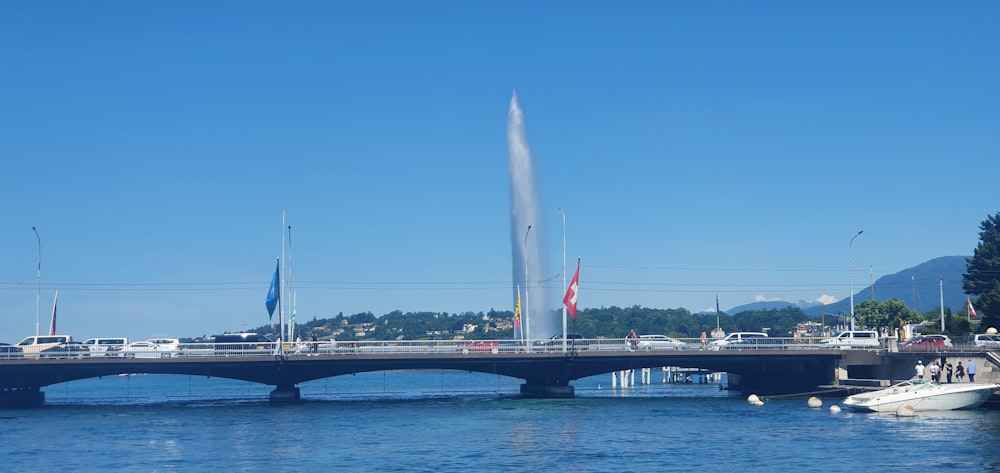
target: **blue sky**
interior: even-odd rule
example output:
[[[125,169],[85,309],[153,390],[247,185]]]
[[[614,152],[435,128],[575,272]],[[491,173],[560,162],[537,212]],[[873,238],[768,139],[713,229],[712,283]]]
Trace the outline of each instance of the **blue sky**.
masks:
[[[717,293],[723,309],[759,299],[847,298],[852,258],[855,286],[939,256],[971,254],[978,241],[978,224],[996,211],[999,191],[993,181],[1000,123],[1000,7],[991,2],[627,2],[11,2],[0,4],[0,145],[6,178],[0,192],[6,212],[0,223],[0,288],[7,303],[0,319],[0,341],[14,342],[35,332],[38,242],[30,227],[37,226],[41,241],[41,330],[47,329],[54,293],[59,290],[59,331],[81,339],[94,336],[195,336],[267,324],[264,299],[282,240],[282,208],[292,228],[292,276],[299,321],[360,312],[512,310],[510,188],[507,166],[506,111],[516,89],[532,151],[544,220],[534,224],[544,236],[554,277],[561,270],[561,208],[565,210],[569,268],[581,256],[580,307],[621,306],[710,309]],[[561,277],[546,283],[554,302],[561,298]]]

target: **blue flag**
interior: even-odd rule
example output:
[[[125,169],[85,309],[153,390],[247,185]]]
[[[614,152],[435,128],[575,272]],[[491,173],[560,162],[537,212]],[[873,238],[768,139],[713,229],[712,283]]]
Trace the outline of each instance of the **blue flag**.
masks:
[[[280,299],[280,281],[279,270],[280,266],[276,262],[276,267],[266,299],[266,306],[269,313],[269,319],[273,317],[274,311]]]

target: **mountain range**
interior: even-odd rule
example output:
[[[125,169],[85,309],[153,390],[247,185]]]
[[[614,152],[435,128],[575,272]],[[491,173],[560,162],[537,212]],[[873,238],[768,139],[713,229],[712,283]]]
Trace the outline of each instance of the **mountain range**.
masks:
[[[918,312],[923,313],[940,307],[942,292],[945,307],[950,308],[952,312],[964,311],[967,297],[962,287],[962,278],[967,268],[966,264],[967,256],[945,256],[936,258],[899,272],[881,277],[875,281],[873,285],[866,285],[854,294],[854,304],[873,299],[882,301],[896,298]],[[790,302],[778,300],[757,302],[736,306],[724,312],[731,315],[746,311],[780,309],[793,306],[801,308],[807,315],[816,316],[850,312],[850,298],[846,297],[833,303],[823,304],[816,301],[806,301]]]

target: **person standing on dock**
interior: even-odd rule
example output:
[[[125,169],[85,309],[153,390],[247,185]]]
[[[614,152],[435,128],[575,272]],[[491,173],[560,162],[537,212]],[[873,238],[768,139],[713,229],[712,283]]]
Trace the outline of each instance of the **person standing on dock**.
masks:
[[[944,366],[946,375],[947,383],[952,383],[953,375],[953,365],[949,362],[951,361],[945,361],[945,362]]]
[[[975,362],[973,359],[969,359],[966,368],[966,372],[969,378],[969,382],[975,382],[975,375],[977,371],[977,367]]]
[[[922,360],[918,360],[917,364],[915,367],[915,374],[917,379],[923,379],[924,371],[925,371],[925,367],[922,362]]]
[[[961,383],[964,379],[965,373],[965,369],[960,360],[957,364],[956,369],[956,373],[957,381]]]
[[[638,341],[639,337],[635,328],[634,328],[629,332],[628,337],[627,343],[629,351],[637,349],[638,345]]]
[[[707,335],[705,331],[703,330],[700,335],[701,349],[702,350],[706,349],[708,346],[707,339]]]
[[[940,367],[937,360],[933,360],[928,369],[930,373],[930,379],[935,382],[940,382]]]

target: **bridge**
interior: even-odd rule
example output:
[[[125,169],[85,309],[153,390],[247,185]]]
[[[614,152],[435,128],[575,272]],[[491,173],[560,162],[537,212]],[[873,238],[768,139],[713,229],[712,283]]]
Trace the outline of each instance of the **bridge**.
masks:
[[[585,377],[622,371],[668,366],[728,373],[729,389],[764,394],[811,392],[849,378],[908,379],[915,360],[944,355],[921,352],[900,352],[883,348],[863,350],[842,350],[800,340],[774,338],[763,344],[740,344],[702,348],[696,341],[669,348],[637,349],[622,339],[579,340],[564,350],[561,342],[526,345],[510,340],[485,341],[325,342],[285,343],[281,349],[273,343],[209,344],[184,344],[174,350],[131,352],[127,351],[91,353],[76,351],[60,351],[18,354],[4,353],[0,357],[0,405],[42,405],[45,397],[42,387],[88,378],[137,373],[190,375],[241,380],[275,386],[269,397],[274,402],[299,400],[298,383],[343,375],[384,370],[460,370],[500,375],[524,380],[520,390],[523,395],[537,397],[573,397],[572,381]]]
[[[522,379],[521,393],[527,396],[548,397],[573,397],[571,381],[590,376],[628,370],[666,366],[693,368],[729,373],[730,388],[761,393],[804,392],[832,382],[844,352],[812,346],[788,344],[740,347],[736,349],[701,349],[696,343],[673,349],[635,349],[623,340],[595,340],[578,340],[564,351],[561,341],[555,344],[541,342],[529,346],[513,341],[359,342],[346,344],[308,342],[285,344],[280,351],[275,343],[231,344],[186,344],[173,351],[149,352],[114,352],[90,353],[75,351],[31,353],[0,359],[0,405],[39,405],[44,403],[43,387],[80,379],[136,373],[192,375],[240,380],[275,386],[270,396],[272,402],[299,400],[298,383],[363,372],[390,370],[458,370],[494,374]]]

